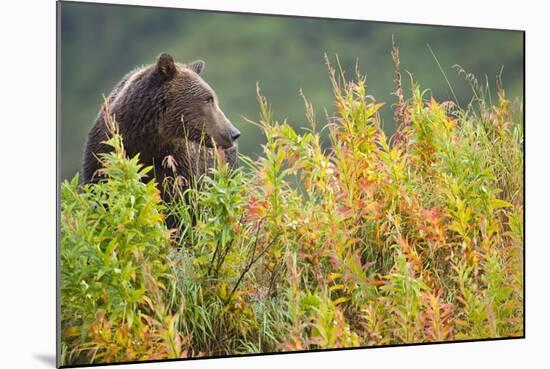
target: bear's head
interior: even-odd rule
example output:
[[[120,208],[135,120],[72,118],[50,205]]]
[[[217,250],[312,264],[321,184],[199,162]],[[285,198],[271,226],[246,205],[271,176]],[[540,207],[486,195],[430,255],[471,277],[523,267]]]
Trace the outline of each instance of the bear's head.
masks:
[[[156,64],[152,66],[152,72],[155,73],[161,86],[162,96],[163,115],[159,129],[162,136],[172,140],[185,139],[211,147],[226,149],[233,147],[240,135],[239,130],[234,127],[219,107],[217,96],[211,87],[202,79],[200,75],[204,68],[205,64],[201,59],[189,64],[176,63],[170,54],[162,53],[158,58]]]

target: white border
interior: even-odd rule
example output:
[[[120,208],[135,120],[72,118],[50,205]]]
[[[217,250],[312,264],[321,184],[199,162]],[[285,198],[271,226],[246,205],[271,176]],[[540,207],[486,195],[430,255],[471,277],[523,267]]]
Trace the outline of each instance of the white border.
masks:
[[[502,368],[540,367],[549,361],[544,350],[548,348],[549,318],[548,275],[546,271],[550,261],[548,235],[548,149],[548,70],[549,66],[547,12],[543,10],[544,2],[492,1],[415,1],[405,0],[360,2],[351,0],[304,2],[293,0],[271,0],[267,2],[244,0],[144,1],[113,1],[118,3],[327,17],[500,28],[523,29],[527,31],[527,107],[527,225],[527,338],[523,340],[438,345],[224,359],[150,364],[141,364],[131,368],[213,368],[217,367],[262,368],[297,367],[332,368],[342,365],[356,367],[449,368],[492,367]],[[0,366],[7,368],[52,367],[55,350],[55,220],[55,5],[53,0],[21,1],[12,0],[2,4],[0,27],[2,74],[0,78],[1,103],[0,182],[0,248],[1,252],[0,327]]]

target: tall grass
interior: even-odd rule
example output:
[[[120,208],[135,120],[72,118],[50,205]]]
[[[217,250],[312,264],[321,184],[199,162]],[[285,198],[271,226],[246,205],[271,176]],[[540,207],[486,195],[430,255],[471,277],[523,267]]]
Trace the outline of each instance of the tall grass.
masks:
[[[115,151],[102,157],[106,181],[79,187],[77,177],[62,184],[62,337],[63,364],[90,363],[315,349],[518,336],[523,336],[523,136],[520,106],[516,107],[498,86],[495,105],[489,101],[490,92],[469,75],[475,97],[465,110],[448,101],[439,102],[413,80],[409,98],[404,96],[399,69],[396,73],[395,135],[389,139],[382,129],[378,112],[383,105],[367,94],[366,77],[357,72],[352,81],[327,62],[338,115],[326,118],[332,147],[324,150],[311,104],[304,98],[311,129],[297,133],[287,121],[276,122],[265,98],[257,91],[261,117],[257,123],[267,138],[260,159],[242,158],[243,167],[231,170],[221,161],[199,185],[177,194],[170,203],[162,204],[155,183],[140,181],[149,168],[140,167],[139,158],[126,158],[121,137],[115,132],[109,143]],[[180,228],[169,232],[164,224],[167,216],[173,217]]]

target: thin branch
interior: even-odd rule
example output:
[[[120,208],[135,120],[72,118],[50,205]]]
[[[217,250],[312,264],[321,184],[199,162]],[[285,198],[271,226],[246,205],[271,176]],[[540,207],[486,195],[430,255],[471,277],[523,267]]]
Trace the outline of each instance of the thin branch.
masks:
[[[249,272],[252,267],[267,251],[275,242],[281,234],[277,234],[262,250],[258,255],[254,257],[256,247],[254,247],[251,256],[250,260],[245,267],[241,273],[238,279],[230,293],[223,306],[225,306],[231,301],[232,297],[236,291],[243,279],[245,275]]]

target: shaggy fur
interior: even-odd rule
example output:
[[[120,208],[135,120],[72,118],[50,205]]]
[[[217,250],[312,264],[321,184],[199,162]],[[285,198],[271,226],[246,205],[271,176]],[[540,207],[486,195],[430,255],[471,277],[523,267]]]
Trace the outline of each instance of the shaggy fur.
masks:
[[[155,64],[135,69],[128,73],[115,87],[107,99],[111,113],[118,123],[128,157],[140,154],[140,162],[147,166],[154,166],[153,175],[157,178],[157,183],[162,184],[167,177],[179,178],[183,187],[189,186],[193,180],[204,173],[215,164],[214,147],[223,152],[222,156],[232,165],[236,164],[237,154],[236,141],[241,134],[225,116],[218,106],[218,99],[214,91],[200,76],[205,64],[200,59],[190,64],[176,63],[170,55],[162,53]],[[84,183],[94,182],[101,179],[98,170],[101,165],[97,158],[100,153],[108,152],[111,148],[103,143],[110,135],[101,109],[88,135],[83,158],[81,176]]]

